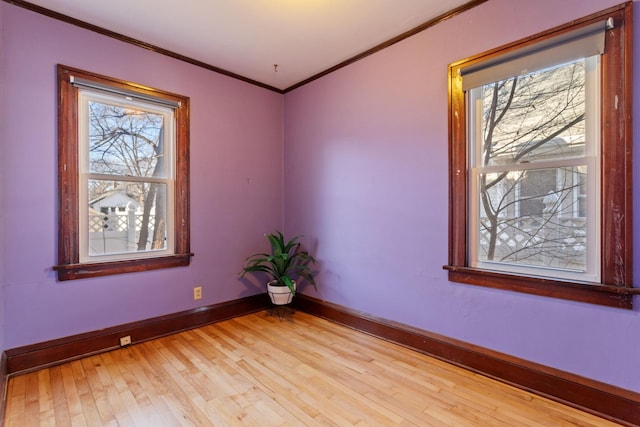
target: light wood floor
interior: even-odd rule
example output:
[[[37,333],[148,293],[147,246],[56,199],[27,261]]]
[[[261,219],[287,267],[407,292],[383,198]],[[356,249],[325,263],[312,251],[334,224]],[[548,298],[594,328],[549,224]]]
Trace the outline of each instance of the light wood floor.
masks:
[[[610,422],[469,372],[404,348],[300,312],[282,321],[264,311],[28,374],[10,378],[4,426],[262,426],[498,426],[614,426]]]

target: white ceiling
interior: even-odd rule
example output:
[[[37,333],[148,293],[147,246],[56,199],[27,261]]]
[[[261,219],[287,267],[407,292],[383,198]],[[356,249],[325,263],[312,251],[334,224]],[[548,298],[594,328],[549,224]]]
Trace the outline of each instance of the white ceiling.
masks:
[[[67,0],[29,0],[28,2],[230,72],[278,89],[285,89],[324,71],[464,4],[470,0],[174,0],[111,0],[107,1]]]

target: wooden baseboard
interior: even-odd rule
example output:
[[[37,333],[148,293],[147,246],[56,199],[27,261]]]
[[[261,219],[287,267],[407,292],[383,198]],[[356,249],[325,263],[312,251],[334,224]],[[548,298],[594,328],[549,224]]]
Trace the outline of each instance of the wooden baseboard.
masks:
[[[262,310],[269,306],[269,300],[265,293],[232,301],[126,324],[100,330],[12,349],[6,351],[5,371],[9,376],[28,372],[88,356],[119,348],[121,336],[130,336],[132,344],[165,336],[219,321]]]
[[[373,317],[366,314],[300,294],[294,300],[293,306],[300,310],[407,347],[500,381],[622,424],[633,426],[640,426],[640,393],[624,389],[481,347],[405,325]]]

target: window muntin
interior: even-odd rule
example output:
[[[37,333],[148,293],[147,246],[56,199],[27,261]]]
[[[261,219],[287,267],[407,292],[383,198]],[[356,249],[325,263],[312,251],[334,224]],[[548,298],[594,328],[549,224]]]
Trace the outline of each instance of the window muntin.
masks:
[[[189,98],[175,94],[58,64],[58,263],[55,267],[59,281],[190,265],[189,182]],[[100,142],[99,134],[106,136],[115,129],[139,139],[137,145],[130,139],[128,144],[104,137],[103,143],[92,147],[89,141]],[[126,236],[126,246],[122,239],[90,239],[91,231],[98,233],[100,229],[110,232],[99,237]],[[121,120],[118,126],[104,123],[117,119]],[[126,161],[125,153],[137,162]],[[142,217],[130,218],[137,211]],[[140,197],[152,192],[154,197]],[[109,151],[118,147],[121,151]],[[131,115],[141,120],[132,120]]]
[[[599,56],[592,56],[492,82],[468,90],[470,171],[469,196],[471,202],[469,258],[471,267],[511,273],[590,283],[599,281],[599,217],[597,208],[600,204],[598,188],[599,173],[597,157],[599,150]],[[581,188],[575,177],[593,191],[581,200],[590,207],[582,219],[573,219],[573,211],[579,211],[577,192]]]
[[[455,63],[449,66],[449,200],[449,261],[445,268],[451,281],[625,308],[633,308],[633,295],[640,294],[640,289],[633,287],[632,244],[632,111],[633,78],[632,42],[633,4],[628,2]],[[572,213],[561,209],[559,218],[593,217],[591,206],[593,187],[585,176],[592,177],[594,168],[599,168],[601,177],[597,191],[600,198],[595,214],[600,215],[600,258],[592,261],[600,268],[600,280],[594,282],[488,269],[472,265],[472,252],[474,234],[470,232],[474,209],[480,208],[469,195],[471,184],[470,157],[474,156],[468,145],[470,133],[478,116],[471,116],[467,91],[494,81],[528,73],[525,69],[540,70],[597,55],[601,58],[599,117],[594,123],[599,125],[600,147],[597,156],[585,152],[586,162],[578,158],[565,165],[566,159],[548,160],[548,164],[526,163],[510,165],[505,172],[513,178],[528,171],[531,177],[534,169],[548,169],[536,172],[550,182],[553,175],[575,187],[567,201],[573,196]],[[536,64],[528,64],[528,55],[544,52],[551,53]],[[503,215],[519,213],[520,203],[510,203],[511,212],[504,211]],[[498,78],[486,78],[497,70],[501,72],[516,69],[515,73],[507,73]],[[489,165],[481,165],[485,174],[499,173]],[[515,185],[512,198],[519,197],[520,185]],[[570,172],[574,174],[573,185],[566,177]],[[584,116],[598,113],[587,109]],[[585,127],[594,122],[586,119]],[[589,157],[596,158],[595,162],[589,162]],[[585,93],[589,92],[587,79]]]

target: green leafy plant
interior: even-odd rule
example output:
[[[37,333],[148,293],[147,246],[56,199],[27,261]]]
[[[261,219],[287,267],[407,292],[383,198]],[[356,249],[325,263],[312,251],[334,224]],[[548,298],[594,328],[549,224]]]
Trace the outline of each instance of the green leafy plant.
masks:
[[[261,253],[252,255],[247,257],[245,266],[240,273],[242,278],[246,273],[257,272],[264,272],[270,279],[270,281],[277,281],[277,285],[282,286],[287,286],[293,295],[295,295],[294,280],[299,277],[304,279],[317,290],[316,283],[309,265],[316,262],[313,256],[308,253],[308,251],[302,250],[301,245],[297,240],[302,236],[297,236],[287,241],[281,232],[276,230],[275,233],[266,235],[271,247],[271,253]]]

